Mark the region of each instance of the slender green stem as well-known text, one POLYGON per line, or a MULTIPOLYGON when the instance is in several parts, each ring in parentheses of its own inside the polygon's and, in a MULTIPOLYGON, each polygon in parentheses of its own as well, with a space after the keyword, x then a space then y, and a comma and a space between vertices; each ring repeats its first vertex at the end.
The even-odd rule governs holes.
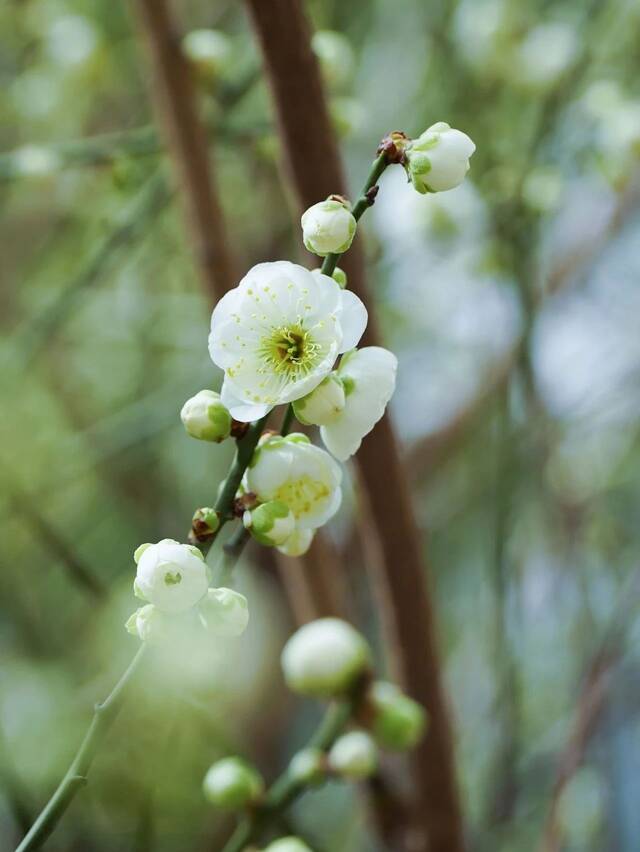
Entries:
POLYGON ((147 650, 147 645, 142 643, 132 661, 108 697, 102 702, 96 705, 93 717, 83 741, 63 779, 27 834, 17 848, 15 852, 24 852, 39 849, 55 827, 78 791, 87 781, 87 775, 98 748, 104 737, 123 706, 131 683, 147 650))
MULTIPOLYGON (((305 792, 306 786, 294 778, 289 771, 286 771, 276 780, 266 793, 263 802, 239 824, 236 830, 224 848, 222 852, 242 852, 248 844, 257 839, 269 824, 273 821, 296 799, 305 792)), ((337 703, 329 707, 319 726, 309 741, 308 746, 327 751, 339 736, 352 715, 355 701, 349 699, 337 703)))
MULTIPOLYGON (((370 193, 389 164, 384 153, 381 153, 374 161, 361 193, 352 210, 353 215, 357 222, 366 210, 374 203, 370 193)), ((328 254, 324 260, 321 269, 322 273, 331 276, 336 267, 341 254, 328 254)))
POLYGON ((287 408, 283 419, 280 434, 285 437, 290 431, 295 417, 294 413, 293 404, 290 403, 287 408))

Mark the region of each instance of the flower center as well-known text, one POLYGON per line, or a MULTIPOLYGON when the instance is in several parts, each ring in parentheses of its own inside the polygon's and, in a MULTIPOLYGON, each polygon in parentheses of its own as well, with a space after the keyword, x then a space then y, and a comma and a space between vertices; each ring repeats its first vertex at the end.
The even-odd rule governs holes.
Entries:
POLYGON ((280 501, 286 504, 293 514, 297 518, 312 511, 313 506, 320 501, 325 500, 330 496, 330 490, 326 484, 305 474, 297 479, 288 480, 278 488, 272 499, 280 501))
POLYGON ((276 373, 288 373, 296 376, 308 373, 317 361, 320 351, 320 345, 313 341, 309 331, 305 330, 300 322, 293 325, 277 327, 261 341, 260 350, 260 355, 276 373))
POLYGON ((180 583, 182 579, 181 573, 177 571, 175 572, 167 571, 164 576, 164 581, 167 586, 171 586, 176 585, 180 583))

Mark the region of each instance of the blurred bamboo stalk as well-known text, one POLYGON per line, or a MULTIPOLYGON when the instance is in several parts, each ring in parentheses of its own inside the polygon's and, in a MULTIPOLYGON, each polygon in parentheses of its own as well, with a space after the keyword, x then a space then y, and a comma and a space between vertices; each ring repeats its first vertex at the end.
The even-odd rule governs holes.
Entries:
POLYGON ((178 31, 172 18, 167 0, 137 0, 134 4, 148 46, 152 75, 152 90, 161 131, 174 164, 188 218, 189 230, 200 274, 212 304, 236 284, 235 262, 228 237, 213 164, 209 158, 205 129, 197 113, 195 91, 189 66, 181 50, 178 31))
MULTIPOLYGON (((408 692, 429 710, 431 721, 430 733, 410 757, 416 793, 415 817, 419 848, 426 848, 427 838, 432 852, 460 852, 464 849, 462 820, 456 781, 449 711, 443 689, 434 615, 405 474, 401 466, 396 439, 387 416, 365 440, 356 460, 368 501, 374 523, 378 531, 381 557, 378 564, 371 566, 377 600, 382 613, 390 659, 394 672, 408 692)), ((309 26, 299 0, 247 0, 247 6, 263 53, 289 167, 301 210, 334 192, 345 193, 345 181, 323 91, 318 65, 311 48, 309 26)), ((366 291, 361 250, 351 250, 344 261, 351 288, 364 299, 370 312, 366 343, 375 343, 379 338, 370 298, 366 291)))

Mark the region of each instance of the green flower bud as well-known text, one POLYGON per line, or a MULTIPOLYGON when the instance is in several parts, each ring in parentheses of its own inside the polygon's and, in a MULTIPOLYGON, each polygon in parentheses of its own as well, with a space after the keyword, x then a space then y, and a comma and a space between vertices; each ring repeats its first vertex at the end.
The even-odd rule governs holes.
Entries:
POLYGON ((245 527, 257 541, 266 546, 279 546, 285 543, 295 530, 295 517, 287 505, 277 499, 263 503, 252 510, 247 510, 243 516, 243 522, 245 527))
POLYGON ((209 390, 202 390, 184 404, 180 416, 188 434, 196 439, 219 443, 229 437, 231 431, 232 421, 230 413, 221 402, 219 393, 209 390))
POLYGON ((336 267, 332 274, 332 278, 337 282, 341 289, 345 289, 347 286, 347 276, 345 272, 340 267, 336 267))
POLYGON ((329 751, 328 760, 331 770, 346 779, 353 780, 362 780, 369 777, 375 773, 378 763, 378 755, 377 748, 372 738, 366 733, 362 731, 353 731, 340 736, 329 751))
POLYGON ((332 372, 309 394, 293 402, 294 413, 298 421, 305 425, 325 425, 334 422, 345 406, 345 394, 343 384, 336 373, 332 372))
POLYGON ((310 747, 302 750, 294 755, 289 765, 289 774, 299 783, 308 786, 316 786, 321 784, 326 778, 326 757, 321 749, 310 747))
POLYGON ((264 790, 264 782, 262 777, 256 769, 239 757, 229 757, 218 761, 212 765, 205 776, 203 783, 203 791, 207 800, 218 807, 226 809, 239 810, 258 801, 264 790))
POLYGON ((294 836, 289 836, 287 837, 278 839, 272 842, 265 848, 264 852, 313 852, 302 840, 294 836))
POLYGON ((194 540, 198 542, 204 542, 214 536, 220 526, 220 519, 218 514, 215 509, 208 507, 197 509, 192 518, 192 535, 194 540))
POLYGON ((333 253, 342 253, 348 250, 355 235, 357 224, 351 212, 343 202, 333 198, 329 198, 312 206, 305 211, 301 218, 301 224, 303 231, 303 239, 305 246, 309 251, 321 256, 333 253))
POLYGON ((374 711, 372 730, 374 737, 382 746, 396 750, 405 750, 413 748, 423 737, 427 724, 427 714, 423 707, 415 701, 402 693, 394 684, 383 681, 378 681, 373 684, 370 692, 369 699, 374 711))
POLYGON ((182 42, 183 53, 192 64, 203 81, 209 82, 220 76, 229 66, 232 60, 233 50, 230 39, 222 32, 210 29, 198 29, 190 32, 185 36, 182 42))
POLYGON ((318 59, 325 82, 330 88, 337 89, 341 88, 347 84, 353 76, 355 61, 353 50, 349 41, 342 33, 329 30, 319 30, 312 36, 312 48, 318 59))
POLYGON ((298 629, 288 641, 283 649, 281 660, 285 681, 291 690, 304 695, 328 698, 347 692, 368 666, 370 661, 370 650, 366 641, 358 631, 346 622, 336 618, 324 618, 309 623, 298 629))

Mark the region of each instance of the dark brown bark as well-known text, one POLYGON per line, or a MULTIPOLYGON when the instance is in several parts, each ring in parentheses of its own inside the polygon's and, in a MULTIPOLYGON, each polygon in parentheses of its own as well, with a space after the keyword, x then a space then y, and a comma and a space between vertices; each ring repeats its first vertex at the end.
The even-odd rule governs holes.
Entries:
MULTIPOLYGON (((400 462, 396 439, 389 419, 385 417, 365 440, 356 460, 378 534, 381 557, 372 569, 377 602, 382 613, 389 656, 397 676, 410 694, 427 707, 431 718, 430 732, 420 747, 411 754, 412 771, 416 794, 416 828, 420 828, 423 849, 428 836, 431 852, 460 852, 464 848, 462 822, 457 788, 448 708, 443 689, 433 609, 405 475, 400 462)), ((345 193, 345 182, 317 65, 310 47, 310 29, 299 0, 247 0, 247 6, 262 50, 276 108, 279 128, 300 210, 334 192, 345 193)), ((366 341, 373 344, 379 339, 375 317, 366 290, 361 251, 356 247, 344 258, 351 288, 364 299, 371 314, 366 341)))
POLYGON ((205 129, 197 113, 195 93, 190 69, 181 51, 179 35, 172 19, 167 0, 135 0, 135 6, 148 47, 151 61, 152 89, 161 133, 164 137, 175 168, 188 218, 189 230, 200 274, 212 304, 237 283, 235 275, 234 261, 230 250, 212 163, 209 159, 205 129))

